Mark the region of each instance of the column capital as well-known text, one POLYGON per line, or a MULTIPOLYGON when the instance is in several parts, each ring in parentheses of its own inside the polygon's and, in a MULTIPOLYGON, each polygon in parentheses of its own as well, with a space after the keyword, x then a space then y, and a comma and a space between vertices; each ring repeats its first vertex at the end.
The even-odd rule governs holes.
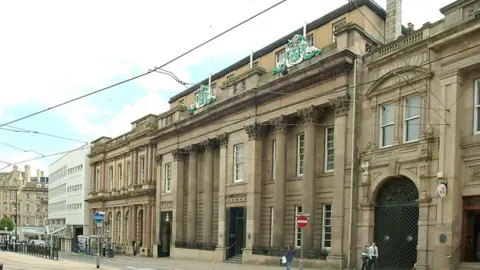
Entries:
POLYGON ((288 119, 286 116, 282 115, 281 116, 270 119, 269 121, 273 126, 275 134, 276 133, 282 133, 286 132, 288 119))
POLYGON ((201 144, 204 150, 208 152, 208 151, 212 151, 216 149, 218 145, 218 140, 216 139, 208 139, 206 140, 201 142, 201 144))
POLYGON ((193 145, 188 145, 185 149, 190 155, 195 154, 199 154, 197 153, 201 152, 202 148, 201 144, 191 144, 193 145))
POLYGON ((185 153, 183 149, 180 149, 178 148, 173 150, 172 149, 171 153, 174 159, 174 161, 178 161, 183 159, 185 157, 185 153))
POLYGON ((162 156, 164 155, 160 154, 158 154, 155 156, 155 160, 157 164, 158 165, 162 165, 162 156))
POLYGON ((224 134, 217 135, 216 139, 217 139, 220 146, 221 147, 226 147, 228 142, 228 134, 226 133, 222 133, 224 134))
POLYGON ((325 111, 323 108, 319 108, 317 107, 312 105, 312 106, 306 108, 300 109, 297 112, 300 117, 305 125, 311 125, 316 124, 318 119, 324 115, 325 111))
POLYGON ((248 137, 249 140, 260 140, 264 138, 267 132, 267 129, 265 125, 258 123, 255 122, 254 124, 250 125, 245 127, 248 137))
POLYGON ((330 104, 334 109, 335 113, 335 117, 345 116, 348 114, 350 98, 349 100, 349 94, 347 93, 346 95, 334 98, 335 99, 330 99, 330 104))

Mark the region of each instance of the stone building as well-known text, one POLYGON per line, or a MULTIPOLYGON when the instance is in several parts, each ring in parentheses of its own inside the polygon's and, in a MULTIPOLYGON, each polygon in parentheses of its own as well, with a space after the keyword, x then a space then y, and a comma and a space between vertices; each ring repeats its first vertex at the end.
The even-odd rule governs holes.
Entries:
POLYGON ((479 202, 480 190, 480 85, 478 80, 480 41, 480 0, 459 0, 441 9, 445 19, 432 23, 426 23, 416 31, 411 23, 407 29, 401 26, 402 0, 387 0, 387 13, 371 1, 365 0, 347 4, 264 48, 230 66, 207 79, 170 99, 171 109, 159 115, 149 115, 133 123, 131 132, 115 139, 103 138, 96 141, 91 155, 96 168, 105 163, 92 180, 98 189, 91 194, 91 208, 126 214, 123 233, 142 241, 148 255, 205 260, 231 260, 246 263, 277 263, 288 243, 305 248, 306 266, 344 268, 361 265, 361 251, 364 245, 375 241, 379 248, 379 269, 452 269, 458 266, 480 267, 466 263, 480 260, 479 202), (117 160, 135 177, 120 191, 104 192, 106 184, 118 182, 118 178, 107 178, 107 168, 117 160), (294 226, 297 213, 309 213, 308 225, 303 231, 294 226), (152 216, 143 215, 145 208, 152 216), (137 209, 129 215, 133 205, 137 209))
POLYGON ((18 223, 17 231, 20 241, 31 239, 38 239, 46 234, 45 226, 45 222, 48 212, 48 177, 44 176, 42 171, 37 170, 37 177, 30 177, 30 166, 25 164, 25 171, 21 172, 15 164, 11 172, 4 173, 0 173, 1 206, 0 213, 0 218, 7 217, 18 223))

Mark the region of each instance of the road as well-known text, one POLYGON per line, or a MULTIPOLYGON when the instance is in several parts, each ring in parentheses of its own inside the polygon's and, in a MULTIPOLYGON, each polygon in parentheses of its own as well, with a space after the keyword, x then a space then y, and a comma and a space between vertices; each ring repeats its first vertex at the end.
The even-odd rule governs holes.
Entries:
MULTIPOLYGON (((137 257, 135 258, 121 255, 111 259, 103 258, 101 260, 101 268, 104 266, 121 270, 243 270, 247 268, 251 270, 276 270, 283 269, 283 267, 277 266, 266 266, 248 265, 224 263, 213 263, 197 261, 178 260, 174 260, 167 258, 147 258, 137 257)), ((76 255, 76 254, 59 252, 59 256, 60 260, 79 262, 91 264, 93 267, 95 264, 95 256, 76 255)))

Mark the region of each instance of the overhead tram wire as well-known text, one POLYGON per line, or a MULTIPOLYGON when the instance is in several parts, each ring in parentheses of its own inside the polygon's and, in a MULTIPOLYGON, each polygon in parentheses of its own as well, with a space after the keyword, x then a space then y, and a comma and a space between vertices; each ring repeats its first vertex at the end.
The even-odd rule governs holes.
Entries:
POLYGON ((265 13, 269 11, 283 3, 288 0, 281 0, 275 4, 252 16, 233 26, 211 38, 205 41, 183 53, 179 55, 159 66, 149 70, 148 71, 130 78, 121 81, 105 87, 83 95, 73 99, 63 102, 53 106, 19 118, 13 120, 6 123, 0 124, 0 128, 1 127, 23 120, 40 114, 73 102, 90 96, 107 90, 126 83, 143 77, 157 71, 170 64, 174 62, 188 54, 200 48, 214 40, 220 37, 244 24, 265 13))
MULTIPOLYGON (((385 37, 377 28, 367 17, 360 9, 354 0, 348 0, 349 3, 353 4, 360 13, 369 23, 381 36, 384 40, 385 44, 383 45, 387 45, 387 41, 385 37)), ((409 78, 409 80, 407 80, 402 76, 398 76, 405 80, 410 87, 423 99, 424 99, 427 104, 431 107, 431 106, 427 99, 422 96, 412 85, 409 78)), ((446 106, 443 103, 425 83, 426 88, 440 103, 443 107, 447 110, 446 106)), ((450 125, 446 122, 445 118, 440 115, 436 110, 432 108, 441 119, 445 122, 447 126, 450 125)), ((412 66, 400 55, 401 60, 409 67, 412 68, 412 66)), ((420 81, 422 81, 420 77, 414 71, 415 67, 413 67, 413 72, 417 77, 420 81)), ((404 73, 408 78, 408 75, 406 71, 404 71, 404 73)), ((399 75, 398 73, 394 75, 399 75)))
POLYGON ((1 145, 5 145, 6 146, 26 153, 29 152, 35 153, 43 157, 44 156, 43 154, 38 152, 34 150, 27 150, 20 148, 8 143, 2 142, 0 142, 1 145))
POLYGON ((26 133, 35 134, 45 136, 47 136, 60 139, 67 140, 75 142, 84 143, 88 143, 88 142, 70 138, 52 134, 40 132, 38 131, 30 130, 9 125, 7 125, 6 128, 0 128, 0 130, 11 131, 9 132, 26 133))

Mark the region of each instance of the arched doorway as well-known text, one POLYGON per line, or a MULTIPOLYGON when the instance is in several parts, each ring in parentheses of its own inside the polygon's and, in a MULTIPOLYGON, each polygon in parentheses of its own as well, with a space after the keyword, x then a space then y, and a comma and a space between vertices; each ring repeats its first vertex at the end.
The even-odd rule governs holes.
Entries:
POLYGON ((374 240, 378 247, 379 258, 377 268, 380 269, 413 269, 417 259, 418 226, 419 212, 418 205, 416 201, 419 196, 415 183, 406 177, 401 176, 388 179, 379 189, 376 196, 375 219, 374 240))

